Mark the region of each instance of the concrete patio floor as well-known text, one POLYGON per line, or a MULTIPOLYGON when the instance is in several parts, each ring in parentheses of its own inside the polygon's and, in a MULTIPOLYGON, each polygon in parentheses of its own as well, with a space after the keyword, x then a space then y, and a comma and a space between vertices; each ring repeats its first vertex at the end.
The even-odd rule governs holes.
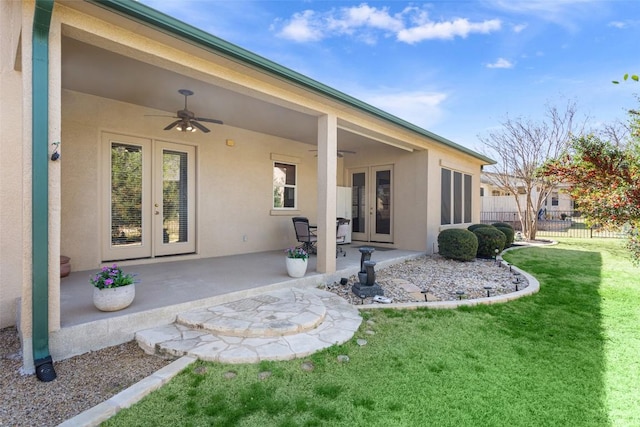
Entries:
MULTIPOLYGON (((311 255, 306 275, 302 278, 294 279, 287 276, 283 251, 273 251, 213 258, 189 259, 133 265, 126 265, 125 271, 135 273, 138 280, 135 300, 128 308, 115 312, 101 312, 94 307, 92 301, 93 287, 88 283, 89 278, 95 271, 74 272, 61 280, 61 329, 50 334, 50 349, 54 360, 61 360, 79 354, 132 340, 137 331, 172 323, 179 313, 237 300, 273 290, 295 287, 306 288, 334 282, 357 273, 360 267, 360 253, 358 249, 362 244, 344 245, 346 256, 337 257, 337 272, 329 274, 316 273, 316 257, 311 255)), ((376 270, 410 258, 421 256, 421 252, 399 250, 379 249, 374 252, 371 259, 377 263, 376 270)))

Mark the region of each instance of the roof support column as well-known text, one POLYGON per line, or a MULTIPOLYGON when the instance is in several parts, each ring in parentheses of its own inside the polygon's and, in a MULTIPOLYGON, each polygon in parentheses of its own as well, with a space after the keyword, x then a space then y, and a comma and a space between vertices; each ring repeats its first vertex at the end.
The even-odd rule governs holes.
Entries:
POLYGON ((336 200, 337 178, 337 115, 325 115, 318 118, 318 190, 318 231, 317 272, 332 273, 336 271, 336 200))

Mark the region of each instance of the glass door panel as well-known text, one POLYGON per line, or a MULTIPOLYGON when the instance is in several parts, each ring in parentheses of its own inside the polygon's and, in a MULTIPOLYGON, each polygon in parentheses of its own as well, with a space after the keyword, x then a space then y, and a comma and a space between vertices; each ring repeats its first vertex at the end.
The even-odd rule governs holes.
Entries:
POLYGON ((156 255, 164 255, 195 252, 195 235, 194 231, 195 219, 195 187, 194 182, 195 174, 194 170, 195 148, 162 142, 158 144, 156 168, 159 181, 154 206, 154 211, 156 230, 155 249, 156 255))
POLYGON ((392 230, 392 216, 393 212, 392 207, 392 168, 390 166, 372 168, 374 183, 372 187, 375 194, 375 221, 372 225, 371 236, 371 241, 385 242, 389 243, 393 241, 392 230))
POLYGON ((121 136, 112 134, 103 134, 105 157, 108 161, 108 165, 105 169, 104 181, 108 184, 108 188, 105 192, 105 204, 107 208, 106 223, 103 229, 107 233, 103 240, 103 261, 151 257, 151 248, 148 242, 148 210, 144 208, 148 203, 148 191, 150 171, 149 164, 150 141, 145 139, 121 136))
POLYGON ((369 237, 368 230, 368 218, 367 197, 367 175, 366 171, 357 171, 355 170, 351 172, 352 198, 352 240, 368 241, 369 237))
POLYGON ((371 242, 393 243, 393 166, 380 166, 349 170, 352 189, 352 240, 371 242))

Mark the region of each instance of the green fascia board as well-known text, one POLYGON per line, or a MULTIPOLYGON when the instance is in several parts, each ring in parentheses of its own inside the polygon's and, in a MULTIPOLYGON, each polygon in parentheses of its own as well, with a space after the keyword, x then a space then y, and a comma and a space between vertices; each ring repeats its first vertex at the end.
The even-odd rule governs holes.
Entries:
POLYGON ((495 164, 495 161, 483 155, 395 116, 353 97, 256 54, 201 30, 138 2, 129 0, 84 0, 92 3, 162 31, 177 38, 237 61, 246 65, 259 69, 294 84, 305 88, 324 96, 335 100, 415 133, 429 138, 449 147, 465 153, 488 164, 495 164))

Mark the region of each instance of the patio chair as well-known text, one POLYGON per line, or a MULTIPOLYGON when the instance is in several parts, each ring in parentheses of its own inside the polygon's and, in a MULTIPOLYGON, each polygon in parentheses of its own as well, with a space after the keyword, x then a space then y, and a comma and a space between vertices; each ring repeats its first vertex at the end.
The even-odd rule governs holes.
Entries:
POLYGON ((347 243, 346 238, 348 234, 350 225, 350 219, 338 218, 337 221, 337 225, 336 242, 337 246, 336 251, 336 258, 340 254, 346 257, 346 253, 341 246, 347 243))
POLYGON ((301 245, 297 246, 304 249, 307 253, 311 254, 317 252, 316 248, 317 238, 316 234, 312 232, 309 222, 308 218, 304 217, 293 217, 292 219, 296 235, 296 239, 301 245))

